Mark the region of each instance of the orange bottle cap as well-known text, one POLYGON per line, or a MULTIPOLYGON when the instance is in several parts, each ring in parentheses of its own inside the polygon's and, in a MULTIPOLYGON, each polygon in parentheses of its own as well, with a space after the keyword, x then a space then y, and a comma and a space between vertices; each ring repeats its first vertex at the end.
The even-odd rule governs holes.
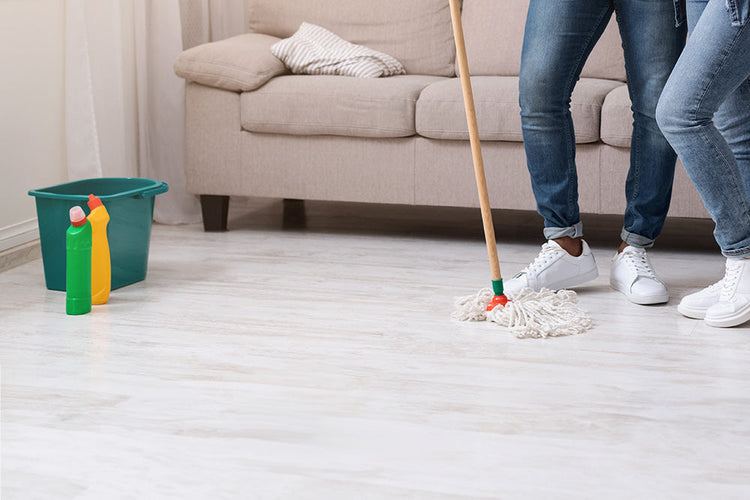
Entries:
POLYGON ((90 210, 93 210, 98 207, 103 206, 101 199, 90 193, 89 198, 88 205, 90 210))

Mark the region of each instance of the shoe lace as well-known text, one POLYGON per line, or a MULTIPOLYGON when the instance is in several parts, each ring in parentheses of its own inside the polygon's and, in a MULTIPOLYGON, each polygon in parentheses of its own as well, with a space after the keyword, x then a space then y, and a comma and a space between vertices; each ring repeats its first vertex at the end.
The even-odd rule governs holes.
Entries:
POLYGON ((548 242, 548 243, 543 244, 541 251, 534 260, 534 261, 516 275, 519 276, 526 274, 533 276, 544 268, 549 262, 553 260, 557 252, 562 250, 558 247, 554 246, 548 242))
POLYGON ((742 263, 733 259, 727 259, 726 266, 725 275, 723 279, 723 283, 720 295, 720 300, 722 301, 729 300, 733 295, 743 268, 742 263))
POLYGON ((623 254, 623 259, 630 269, 634 271, 636 275, 650 278, 659 281, 653 269, 645 251, 631 251, 623 254))

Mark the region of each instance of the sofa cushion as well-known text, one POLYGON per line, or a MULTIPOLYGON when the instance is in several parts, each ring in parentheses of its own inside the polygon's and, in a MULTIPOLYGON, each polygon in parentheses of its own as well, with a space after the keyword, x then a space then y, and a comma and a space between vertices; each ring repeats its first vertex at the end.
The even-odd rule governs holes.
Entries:
POLYGON ((454 76, 455 51, 451 26, 449 4, 447 0, 380 0, 374 3, 370 0, 320 0, 316 1, 284 0, 247 0, 247 11, 250 32, 269 34, 281 38, 289 38, 305 22, 322 26, 345 40, 388 54, 401 62, 408 73, 447 76, 454 76))
POLYGON ((411 136, 415 134, 415 104, 423 88, 444 78, 424 75, 404 75, 385 78, 372 79, 338 76, 287 75, 275 78, 256 91, 243 93, 241 103, 241 121, 243 129, 252 132, 304 135, 331 135, 386 138, 411 136))
MULTIPOLYGON (((529 0, 464 0, 462 18, 470 70, 473 75, 488 75, 515 76, 519 75, 525 23, 529 0)), ((582 72, 582 77, 607 79, 625 80, 624 58, 618 28, 613 18, 590 56, 582 72)))
POLYGON ((273 77, 287 72, 283 63, 271 53, 270 47, 280 40, 275 37, 259 34, 245 34, 216 42, 199 45, 180 53, 174 65, 174 72, 182 78, 208 86, 234 91, 244 91, 256 89, 273 77))
MULTIPOLYGON (((518 77, 498 76, 478 76, 471 78, 480 138, 491 141, 522 141, 520 110, 518 102, 518 77)), ((424 89, 417 103, 416 122, 417 133, 422 136, 435 139, 468 140, 468 130, 459 78, 454 78, 435 83, 424 89)), ((581 79, 576 86, 572 96, 571 111, 574 124, 577 143, 589 143, 599 141, 601 107, 607 94, 622 83, 616 81, 596 79, 581 79)))
POLYGON ((631 144, 631 139, 633 128, 633 117, 631 107, 631 102, 628 91, 627 85, 622 85, 608 94, 602 107, 601 130, 601 138, 603 142, 612 146, 629 148, 631 144))

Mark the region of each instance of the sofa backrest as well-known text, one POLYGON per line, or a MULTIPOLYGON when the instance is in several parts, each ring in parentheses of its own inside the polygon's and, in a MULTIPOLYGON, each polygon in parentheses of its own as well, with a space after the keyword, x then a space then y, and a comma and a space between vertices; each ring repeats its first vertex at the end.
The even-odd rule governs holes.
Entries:
MULTIPOLYGON (((529 0, 463 0, 463 10, 462 19, 471 74, 482 75, 515 76, 519 74, 524 29, 529 0)), ((590 56, 582 72, 582 77, 609 79, 625 81, 624 58, 618 28, 613 18, 590 56)), ((554 2, 555 0, 541 0, 554 2)))
POLYGON ((320 25, 346 40, 393 56, 403 64, 407 73, 446 76, 454 76, 455 48, 451 27, 449 4, 447 0, 246 0, 246 11, 250 32, 267 34, 282 38, 290 37, 303 22, 320 25))

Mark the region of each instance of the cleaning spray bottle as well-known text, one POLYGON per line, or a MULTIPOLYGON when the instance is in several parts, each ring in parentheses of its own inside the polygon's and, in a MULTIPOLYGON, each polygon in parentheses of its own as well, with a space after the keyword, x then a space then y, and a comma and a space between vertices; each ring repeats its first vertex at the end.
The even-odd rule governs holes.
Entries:
POLYGON ((92 233, 91 226, 86 217, 83 210, 80 206, 75 206, 70 209, 69 213, 71 224, 66 233, 66 314, 75 315, 85 314, 91 311, 91 261, 92 233))
POLYGON ((92 256, 91 285, 92 305, 98 305, 105 304, 108 300, 111 288, 111 266, 110 253, 107 236, 107 227, 110 217, 100 198, 90 194, 88 204, 90 210, 89 219, 92 229, 92 256))

